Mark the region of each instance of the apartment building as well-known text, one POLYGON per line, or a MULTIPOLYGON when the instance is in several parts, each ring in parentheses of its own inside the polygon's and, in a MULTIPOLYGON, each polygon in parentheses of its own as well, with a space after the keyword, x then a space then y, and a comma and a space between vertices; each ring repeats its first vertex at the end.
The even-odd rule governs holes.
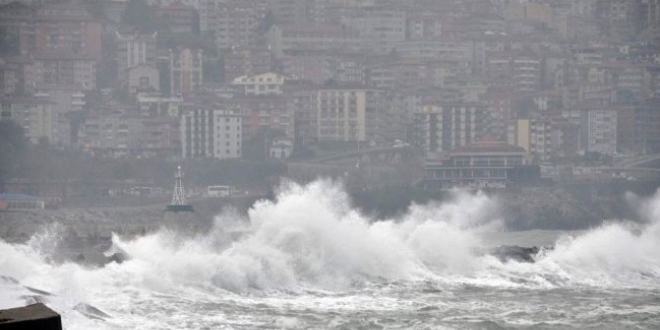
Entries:
POLYGON ((94 20, 84 7, 71 4, 59 3, 54 3, 41 6, 36 9, 35 21, 36 55, 54 58, 65 57, 87 58, 98 62, 102 58, 101 43, 101 24, 94 20))
POLYGON ((247 96, 252 95, 278 95, 282 94, 282 87, 285 80, 284 76, 270 72, 253 76, 241 76, 234 79, 232 85, 241 87, 243 90, 243 94, 247 96))
POLYGON ((58 116, 53 109, 53 103, 44 98, 36 97, 12 97, 10 98, 3 98, 0 102, 1 115, 0 119, 5 120, 12 120, 25 129, 26 136, 32 143, 36 143, 42 138, 46 138, 50 143, 58 144, 58 134, 57 130, 58 126, 58 116))
POLYGON ((605 107, 596 107, 594 108, 586 108, 580 110, 581 118, 581 148, 586 152, 595 152, 612 155, 617 152, 617 110, 605 107))
POLYGON ((198 108, 193 110, 186 111, 181 118, 181 138, 182 156, 185 158, 200 158, 233 159, 241 158, 242 138, 242 128, 243 124, 241 115, 234 112, 226 110, 218 110, 198 108))
POLYGON ((199 17, 198 12, 194 7, 186 5, 180 2, 177 2, 169 5, 160 6, 156 8, 156 15, 158 19, 169 28, 172 33, 180 34, 195 35, 199 35, 199 17))
POLYGON ((272 71, 272 61, 270 51, 265 47, 233 47, 223 56, 224 76, 224 81, 232 81, 236 78, 242 76, 251 76, 272 71))
POLYGON ((486 106, 481 104, 461 103, 451 103, 443 104, 422 105, 422 111, 414 114, 414 128, 413 143, 424 150, 427 153, 446 153, 458 146, 466 145, 475 141, 480 138, 484 129, 484 121, 486 110, 486 106))
POLYGON ((277 24, 268 29, 266 36, 273 53, 277 58, 282 58, 285 53, 296 50, 315 51, 328 51, 333 50, 354 51, 360 48, 362 40, 358 31, 354 29, 335 25, 321 24, 289 25, 277 24))
POLYGON ((237 47, 249 47, 255 45, 258 37, 258 32, 259 25, 265 14, 264 8, 258 6, 252 2, 246 1, 214 2, 209 3, 210 11, 208 25, 208 29, 213 32, 218 49, 225 50, 231 49, 237 47))
POLYGON ((362 50, 368 53, 383 55, 388 54, 396 48, 398 43, 404 41, 406 37, 406 12, 398 8, 379 6, 356 8, 345 18, 345 23, 358 31, 360 36, 362 50))
POLYGON ((384 140, 385 118, 387 110, 384 106, 385 92, 381 90, 369 89, 359 86, 327 86, 318 91, 316 99, 316 134, 319 142, 351 142, 380 141, 384 140))
POLYGON ((34 53, 36 46, 36 29, 34 21, 35 11, 32 7, 17 1, 12 1, 12 2, 0 5, 0 26, 5 30, 7 34, 15 36, 18 42, 17 49, 18 54, 25 55, 34 53))
POLYGON ((553 155, 552 135, 553 131, 552 123, 550 120, 541 118, 535 118, 531 119, 519 119, 509 122, 507 133, 507 141, 510 145, 514 145, 522 148, 526 151, 528 159, 533 162, 548 161, 553 155))

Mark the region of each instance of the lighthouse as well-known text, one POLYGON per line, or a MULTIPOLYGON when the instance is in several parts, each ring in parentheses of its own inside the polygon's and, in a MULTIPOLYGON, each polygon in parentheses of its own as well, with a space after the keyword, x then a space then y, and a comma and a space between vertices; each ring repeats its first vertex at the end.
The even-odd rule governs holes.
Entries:
POLYGON ((175 184, 173 194, 172 202, 166 206, 166 212, 192 212, 193 210, 192 206, 187 203, 183 183, 183 179, 184 173, 182 170, 181 166, 178 166, 175 175, 175 184))

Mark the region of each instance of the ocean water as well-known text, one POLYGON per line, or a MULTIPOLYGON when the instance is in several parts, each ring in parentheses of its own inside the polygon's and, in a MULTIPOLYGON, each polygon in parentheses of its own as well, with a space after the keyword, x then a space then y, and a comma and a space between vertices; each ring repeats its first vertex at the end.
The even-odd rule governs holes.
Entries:
POLYGON ((594 229, 577 232, 507 232, 505 219, 496 218, 497 201, 482 194, 457 194, 453 200, 440 204, 416 205, 400 218, 376 222, 351 207, 340 185, 321 180, 305 186, 290 184, 282 186, 275 202, 258 202, 246 216, 229 210, 217 216, 212 230, 192 237, 164 230, 131 240, 113 237, 113 250, 123 250, 131 259, 101 267, 85 267, 72 262, 58 263, 52 254, 61 239, 56 230, 45 231, 24 244, 0 243, 0 309, 22 306, 35 301, 42 301, 62 315, 65 329, 660 329, 660 196, 635 201, 647 222, 639 225, 617 220, 594 229), (540 249, 531 263, 500 259, 488 252, 498 244, 530 246, 554 246, 540 249))

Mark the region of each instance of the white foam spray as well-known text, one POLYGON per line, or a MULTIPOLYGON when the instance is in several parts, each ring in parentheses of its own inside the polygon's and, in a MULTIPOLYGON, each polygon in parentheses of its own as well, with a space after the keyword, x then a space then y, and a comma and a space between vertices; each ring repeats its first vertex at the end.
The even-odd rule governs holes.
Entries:
MULTIPOLYGON (((283 292, 294 295, 312 291, 327 292, 349 292, 389 283, 413 283, 421 281, 451 286, 468 284, 497 288, 521 287, 533 289, 564 287, 657 288, 660 283, 660 214, 660 194, 646 201, 648 225, 634 228, 624 223, 610 223, 574 237, 566 236, 556 242, 554 249, 537 255, 535 263, 505 262, 486 254, 480 237, 485 232, 504 229, 500 220, 494 216, 498 202, 483 194, 457 193, 451 201, 414 206, 401 218, 375 222, 351 207, 347 195, 339 184, 323 180, 302 186, 289 182, 281 188, 275 201, 260 201, 244 216, 230 211, 217 217, 215 227, 210 231, 190 239, 164 230, 129 241, 113 236, 113 244, 130 255, 130 259, 120 264, 112 263, 97 269, 88 269, 72 263, 54 264, 43 251, 54 243, 43 237, 37 237, 27 244, 10 244, 0 241, 0 275, 16 279, 18 283, 0 279, 0 309, 24 304, 25 285, 51 292, 50 303, 69 320, 83 318, 74 308, 81 303, 92 303, 103 310, 109 309, 124 316, 113 320, 114 324, 159 324, 154 320, 139 318, 149 307, 135 302, 153 295, 206 299, 218 295, 267 295, 272 292, 283 292)), ((98 327, 97 321, 85 319, 72 328, 98 327)))

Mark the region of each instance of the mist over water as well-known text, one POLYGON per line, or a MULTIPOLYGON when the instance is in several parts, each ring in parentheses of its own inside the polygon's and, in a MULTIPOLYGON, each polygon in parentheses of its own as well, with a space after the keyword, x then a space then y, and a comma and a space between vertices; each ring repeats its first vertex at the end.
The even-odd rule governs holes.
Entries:
POLYGON ((99 328, 104 329, 181 327, 193 329, 225 325, 231 328, 382 328, 387 325, 396 328, 430 325, 452 329, 459 328, 554 327, 606 324, 622 312, 630 324, 652 329, 660 313, 658 298, 660 282, 660 195, 639 202, 648 222, 641 226, 617 220, 582 233, 566 233, 549 249, 541 249, 534 262, 503 261, 489 253, 488 235, 506 232, 505 219, 498 218, 498 201, 483 194, 456 193, 452 201, 412 206, 403 217, 376 222, 353 208, 341 185, 328 181, 319 181, 303 186, 289 182, 281 187, 275 201, 260 201, 244 216, 230 210, 217 216, 212 230, 194 237, 184 236, 165 230, 131 240, 113 237, 113 249, 124 250, 130 259, 120 264, 111 263, 102 268, 86 268, 73 263, 55 263, 49 253, 61 238, 57 228, 47 230, 24 244, 0 244, 0 309, 24 305, 38 296, 63 315, 67 329, 99 328), (93 306, 108 314, 108 318, 91 318, 80 311, 80 304, 93 306), (36 294, 29 287, 53 293, 49 296, 36 294))

